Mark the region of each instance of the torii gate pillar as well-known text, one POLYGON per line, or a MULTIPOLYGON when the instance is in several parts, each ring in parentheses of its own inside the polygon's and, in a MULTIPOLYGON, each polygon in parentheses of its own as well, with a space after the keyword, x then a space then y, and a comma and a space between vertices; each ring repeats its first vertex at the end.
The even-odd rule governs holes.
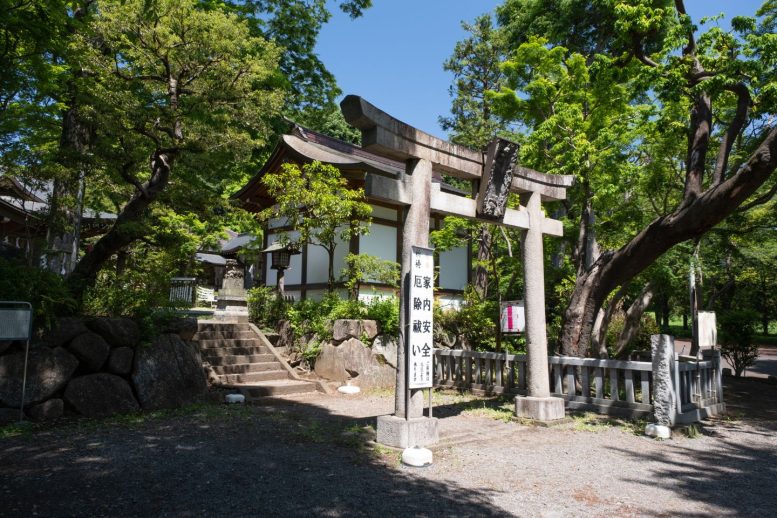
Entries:
POLYGON ((550 396, 545 306, 544 277, 544 260, 541 224, 543 216, 541 209, 541 196, 539 192, 527 193, 526 209, 529 215, 529 228, 524 231, 522 242, 522 253, 524 273, 526 333, 527 343, 527 396, 517 396, 515 400, 516 416, 542 421, 561 419, 565 417, 565 403, 563 399, 550 396))

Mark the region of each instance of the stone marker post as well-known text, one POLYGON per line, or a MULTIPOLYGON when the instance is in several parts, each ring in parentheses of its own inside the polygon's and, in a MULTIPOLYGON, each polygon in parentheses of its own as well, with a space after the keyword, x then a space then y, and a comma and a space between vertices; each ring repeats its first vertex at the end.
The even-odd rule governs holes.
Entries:
POLYGON ((660 426, 671 427, 675 424, 677 402, 674 387, 674 365, 675 359, 674 338, 669 335, 651 335, 651 342, 653 385, 653 402, 656 424, 660 426))
POLYGON ((527 396, 518 396, 515 400, 517 416, 543 421, 562 419, 565 415, 565 404, 564 399, 550 396, 546 327, 544 281, 544 257, 543 252, 541 196, 539 192, 527 193, 528 200, 526 206, 530 221, 529 228, 524 232, 522 243, 525 291, 525 310, 527 349, 527 396))
POLYGON ((406 210, 403 228, 400 286, 400 341, 397 358, 397 377, 395 397, 395 415, 378 417, 377 442, 391 446, 404 448, 430 445, 438 442, 437 419, 423 417, 423 389, 411 390, 408 398, 408 377, 407 359, 409 355, 408 346, 409 327, 407 306, 410 284, 411 255, 413 246, 428 247, 430 216, 430 194, 432 182, 432 163, 424 159, 407 160, 406 178, 413 196, 413 202, 406 210))

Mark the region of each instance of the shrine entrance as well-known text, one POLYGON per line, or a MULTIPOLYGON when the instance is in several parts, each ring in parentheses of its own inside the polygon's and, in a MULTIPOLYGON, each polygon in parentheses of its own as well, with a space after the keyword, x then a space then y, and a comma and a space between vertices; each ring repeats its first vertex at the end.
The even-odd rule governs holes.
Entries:
POLYGON ((423 314, 424 277, 428 263, 430 212, 479 220, 523 230, 522 257, 524 270, 527 353, 527 396, 516 396, 516 415, 542 421, 561 419, 565 414, 565 399, 551 396, 548 363, 544 288, 543 235, 562 236, 562 222, 543 216, 541 202, 566 199, 566 189, 572 185, 574 177, 546 174, 522 167, 517 162, 518 144, 496 138, 484 153, 442 140, 397 120, 358 96, 349 95, 340 103, 346 122, 362 132, 362 148, 376 155, 404 163, 404 170, 396 174, 386 174, 378 170, 368 171, 365 177, 365 195, 403 208, 401 253, 400 328, 394 415, 378 417, 377 441, 386 445, 405 448, 435 444, 438 440, 437 421, 432 417, 423 415, 424 391, 432 387, 431 377, 426 375, 431 361, 425 351, 424 323, 430 322, 431 312, 423 314), (480 183, 475 199, 442 191, 439 184, 432 181, 434 172, 480 183), (522 202, 518 210, 507 208, 509 193, 518 193, 522 202), (417 307, 412 304, 413 296, 422 303, 417 307), (412 280, 416 278, 421 279, 420 285, 412 280))

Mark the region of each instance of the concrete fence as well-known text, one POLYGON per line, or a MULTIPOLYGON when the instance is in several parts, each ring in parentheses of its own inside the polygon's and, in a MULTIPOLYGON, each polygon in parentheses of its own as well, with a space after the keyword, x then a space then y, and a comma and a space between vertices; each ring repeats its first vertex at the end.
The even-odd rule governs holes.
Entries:
MULTIPOLYGON (((629 417, 652 417, 655 409, 655 378, 663 379, 668 390, 663 392, 659 389, 659 406, 666 409, 672 424, 690 423, 714 415, 723 409, 720 351, 705 351, 703 358, 681 357, 672 353, 665 369, 657 368, 656 362, 611 360, 550 356, 548 365, 553 395, 565 398, 567 409, 591 410, 599 413, 629 417)), ((435 386, 450 387, 485 394, 526 394, 526 356, 501 353, 437 349, 435 353, 435 386)))

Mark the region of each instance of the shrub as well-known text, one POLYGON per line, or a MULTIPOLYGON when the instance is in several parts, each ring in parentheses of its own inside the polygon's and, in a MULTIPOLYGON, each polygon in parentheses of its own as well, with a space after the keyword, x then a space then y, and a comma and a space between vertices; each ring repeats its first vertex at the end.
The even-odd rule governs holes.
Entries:
POLYGON ((462 334, 475 350, 492 351, 496 349, 496 319, 498 315, 498 302, 487 300, 481 300, 472 287, 467 287, 464 294, 464 302, 459 310, 441 310, 439 306, 435 306, 435 320, 438 328, 458 336, 462 334))
POLYGON ((399 330, 399 299, 393 296, 384 298, 374 298, 367 306, 367 319, 374 320, 378 323, 379 328, 382 333, 398 336, 399 330))
POLYGON ((611 357, 622 356, 626 356, 630 353, 637 351, 651 351, 651 335, 660 334, 660 329, 652 315, 647 313, 642 315, 637 333, 633 340, 620 352, 616 350, 618 340, 624 328, 625 322, 625 316, 622 312, 614 314, 607 329, 607 342, 608 355, 611 357))
POLYGON ((271 328, 275 326, 279 320, 286 318, 288 310, 291 304, 283 298, 278 296, 278 294, 273 287, 262 286, 249 289, 247 292, 247 303, 249 315, 249 320, 261 328, 271 328))
POLYGON ((759 315, 749 310, 732 310, 721 313, 719 317, 721 350, 721 354, 732 364, 736 377, 740 377, 744 372, 746 368, 754 364, 758 356, 758 346, 752 342, 755 332, 755 326, 759 315))
POLYGON ((50 329, 58 317, 73 313, 77 308, 77 303, 72 297, 62 277, 56 273, 27 265, 16 261, 0 258, 0 300, 13 300, 29 302, 33 305, 34 319, 34 327, 41 329, 50 329))

